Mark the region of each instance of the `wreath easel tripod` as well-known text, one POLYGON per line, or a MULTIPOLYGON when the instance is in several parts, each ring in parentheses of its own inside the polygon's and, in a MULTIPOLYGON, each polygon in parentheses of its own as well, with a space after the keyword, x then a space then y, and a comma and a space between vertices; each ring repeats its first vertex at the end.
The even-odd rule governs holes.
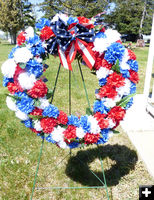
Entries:
MULTIPOLYGON (((102 185, 103 186, 90 186, 72 187, 60 187, 52 186, 47 188, 48 189, 52 190, 57 189, 93 189, 104 188, 106 191, 106 196, 108 200, 110 199, 109 196, 106 180, 103 166, 103 162, 100 155, 100 151, 99 153, 99 158, 101 166, 103 178, 103 180, 100 179, 93 171, 89 169, 89 170, 96 178, 102 185)), ((32 200, 36 185, 39 168, 40 163, 43 150, 44 144, 44 139, 43 137, 42 141, 38 158, 37 166, 35 174, 34 183, 33 181, 33 186, 32 190, 31 199, 32 200)), ((84 78, 81 67, 80 61, 81 60, 77 59, 78 63, 78 65, 82 81, 85 92, 85 94, 89 108, 90 108, 90 102, 88 97, 88 93, 86 88, 86 84, 85 83, 84 78)), ((57 73, 53 90, 53 92, 50 103, 52 104, 56 88, 60 71, 61 65, 61 63, 60 62, 57 73)), ((69 106, 69 115, 71 115, 71 71, 69 70, 69 106)), ((62 162, 69 156, 71 157, 73 154, 72 150, 70 149, 66 156, 58 163, 57 164, 54 168, 56 167, 62 162)), ((83 161, 77 157, 78 161, 83 165, 85 165, 84 161, 83 161)), ((46 189, 44 188, 40 188, 39 186, 39 190, 44 189, 46 189)))

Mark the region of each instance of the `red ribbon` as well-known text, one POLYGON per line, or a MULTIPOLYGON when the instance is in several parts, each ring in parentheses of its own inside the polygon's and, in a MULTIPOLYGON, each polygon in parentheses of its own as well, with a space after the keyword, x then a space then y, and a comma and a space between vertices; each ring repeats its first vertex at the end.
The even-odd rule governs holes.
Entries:
POLYGON ((88 66, 91 70, 95 63, 95 57, 93 52, 89 46, 86 42, 77 38, 73 41, 71 43, 65 52, 60 49, 60 47, 58 48, 59 56, 61 62, 64 68, 66 68, 70 70, 72 70, 72 68, 71 64, 75 58, 76 57, 76 53, 79 52, 87 66, 88 66))

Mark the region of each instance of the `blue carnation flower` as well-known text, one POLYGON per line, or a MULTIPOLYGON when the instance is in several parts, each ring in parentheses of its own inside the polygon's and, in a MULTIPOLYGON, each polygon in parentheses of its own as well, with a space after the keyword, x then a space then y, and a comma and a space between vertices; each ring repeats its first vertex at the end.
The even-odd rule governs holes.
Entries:
POLYGON ((39 18, 39 22, 35 24, 35 27, 40 30, 45 26, 50 26, 50 21, 49 20, 45 18, 41 18, 40 20, 39 18))
POLYGON ((71 116, 68 116, 68 123, 66 124, 71 125, 73 125, 77 127, 79 127, 80 123, 80 121, 78 117, 73 115, 69 115, 71 116))
POLYGON ((103 78, 99 80, 99 85, 102 86, 106 84, 107 80, 106 78, 103 78))
POLYGON ((24 92, 17 92, 13 95, 20 98, 26 97, 24 98, 28 98, 28 95, 24 92))
POLYGON ((69 144, 68 145, 71 149, 75 148, 79 146, 79 143, 77 142, 72 142, 69 144))
POLYGON ((45 52, 45 50, 42 44, 42 42, 39 37, 40 36, 34 35, 34 37, 28 39, 30 40, 27 41, 27 45, 28 44, 32 47, 30 49, 32 54, 35 56, 38 55, 46 53, 45 52))
POLYGON ((101 132, 102 138, 101 136, 97 142, 97 144, 103 144, 107 142, 109 138, 109 129, 102 129, 101 132))
POLYGON ((125 78, 129 78, 130 76, 129 70, 125 69, 127 70, 125 70, 120 67, 120 71, 123 77, 125 78))
POLYGON ((53 144, 57 142, 54 140, 53 141, 52 134, 50 134, 46 137, 46 141, 53 143, 53 144))
POLYGON ((24 125, 28 128, 33 128, 32 119, 28 119, 28 120, 21 121, 23 124, 24 122, 24 125))
POLYGON ((115 64, 118 58, 120 62, 121 61, 125 51, 125 48, 122 44, 118 43, 114 42, 116 43, 113 43, 108 47, 104 57, 105 61, 106 60, 111 64, 115 64))
POLYGON ((85 133, 90 132, 91 125, 89 121, 88 123, 88 117, 86 116, 81 116, 80 121, 80 125, 83 129, 85 133))
POLYGON ((130 68, 135 71, 138 72, 138 62, 135 60, 129 60, 128 59, 127 64, 129 64, 130 68))
POLYGON ((109 111, 109 107, 108 109, 104 104, 103 106, 103 101, 98 100, 97 99, 94 103, 93 109, 95 113, 98 112, 102 113, 101 114, 105 113, 105 114, 109 111))
POLYGON ((106 38, 107 37, 105 33, 103 32, 98 32, 97 34, 96 32, 95 38, 106 38))
POLYGON ((32 113, 32 111, 34 108, 34 102, 32 98, 28 97, 25 97, 21 98, 21 100, 17 100, 17 103, 16 104, 19 110, 27 114, 29 114, 31 111, 32 113))
POLYGON ((46 116, 50 117, 57 118, 59 114, 59 112, 58 108, 53 105, 50 105, 46 107, 45 108, 42 114, 44 115, 42 116, 46 116))
POLYGON ((78 19, 75 17, 69 17, 68 21, 67 22, 68 24, 77 23, 78 23, 78 19))
POLYGON ((29 60, 27 63, 26 68, 25 68, 28 73, 33 74, 37 77, 35 78, 39 78, 43 73, 43 65, 39 63, 35 60, 29 60))
POLYGON ((37 55, 41 55, 45 53, 45 49, 41 46, 43 45, 38 45, 31 47, 31 49, 30 49, 32 54, 35 56, 37 55))
POLYGON ((9 59, 13 58, 14 56, 15 51, 19 48, 21 47, 17 46, 13 48, 12 49, 9 55, 8 56, 9 59))
POLYGON ((132 106, 133 102, 133 98, 132 97, 126 105, 125 108, 126 110, 132 106))
POLYGON ((42 44, 42 41, 41 41, 39 36, 38 35, 34 35, 34 37, 30 37, 27 42, 27 44, 29 44, 31 46, 35 45, 42 44))
POLYGON ((131 83, 130 90, 130 94, 136 93, 136 84, 132 82, 131 83))
POLYGON ((4 76, 3 79, 3 86, 6 87, 8 86, 6 85, 10 82, 14 83, 12 82, 14 82, 13 78, 8 78, 4 76))

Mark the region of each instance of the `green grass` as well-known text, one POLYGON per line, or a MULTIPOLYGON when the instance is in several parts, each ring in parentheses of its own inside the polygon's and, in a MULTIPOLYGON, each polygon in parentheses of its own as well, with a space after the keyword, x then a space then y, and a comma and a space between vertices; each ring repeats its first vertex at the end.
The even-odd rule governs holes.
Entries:
MULTIPOLYGON (((29 199, 31 194, 34 178, 41 141, 40 138, 26 128, 20 122, 15 116, 14 112, 10 111, 7 107, 5 101, 7 89, 2 87, 0 83, 0 199, 5 200, 25 200, 29 199)), ((100 147, 101 155, 103 161, 110 197, 114 200, 134 200, 138 199, 138 189, 139 185, 153 184, 153 180, 148 173, 143 163, 137 154, 133 146, 124 132, 119 128, 121 134, 113 136, 107 144, 100 147)), ((41 160, 36 187, 69 186, 86 186, 99 185, 99 182, 90 173, 88 169, 92 170, 100 177, 102 177, 100 163, 98 159, 98 150, 95 146, 91 146, 83 150, 78 149, 72 151, 72 157, 67 157, 59 166, 55 168, 55 165, 65 156, 69 153, 68 150, 63 150, 58 148, 50 143, 45 142, 42 159, 41 160), (84 160, 86 166, 80 165, 76 158, 84 160)), ((105 190, 101 189, 60 190, 37 190, 36 188, 33 199, 46 200, 71 200, 86 199, 84 200, 94 199, 98 200, 105 199, 105 190)), ((78 115, 85 114, 85 111, 87 104, 77 63, 73 63, 74 73, 72 76, 72 113, 78 115)), ((60 109, 62 109, 68 113, 68 71, 62 68, 60 73, 53 103, 60 109)), ((140 68, 139 72, 140 78, 140 82, 138 86, 138 93, 142 93, 143 89, 147 57, 148 53, 148 48, 135 48, 140 68)), ((95 89, 99 86, 95 76, 90 73, 88 68, 82 66, 91 105, 93 104, 95 89)), ((53 88, 54 83, 59 61, 57 57, 55 60, 52 56, 47 62, 50 66, 45 75, 50 81, 48 81, 48 87, 53 88)), ((0 44, 0 66, 7 58, 7 56, 13 46, 6 44, 0 44)), ((0 74, 0 82, 2 82, 2 74, 0 74)))

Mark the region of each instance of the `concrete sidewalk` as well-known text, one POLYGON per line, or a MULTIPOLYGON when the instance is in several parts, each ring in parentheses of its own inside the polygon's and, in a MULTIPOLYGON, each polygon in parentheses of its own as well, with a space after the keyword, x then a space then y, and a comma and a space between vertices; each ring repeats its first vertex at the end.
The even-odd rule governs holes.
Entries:
POLYGON ((137 151, 141 158, 144 162, 150 174, 154 177, 154 118, 147 113, 144 106, 144 98, 142 94, 141 94, 134 96, 134 102, 133 106, 129 109, 124 120, 121 124, 121 125, 124 130, 128 135, 131 141, 134 145, 136 147, 137 151))

